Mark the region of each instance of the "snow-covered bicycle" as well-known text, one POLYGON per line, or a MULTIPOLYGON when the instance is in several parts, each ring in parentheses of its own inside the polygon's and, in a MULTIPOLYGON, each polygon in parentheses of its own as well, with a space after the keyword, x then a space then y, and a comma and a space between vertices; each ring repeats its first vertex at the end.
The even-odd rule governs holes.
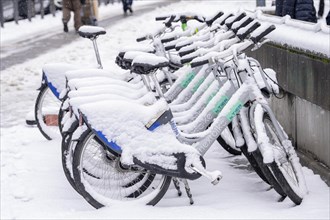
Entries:
MULTIPOLYGON (((285 192, 296 204, 300 204, 306 190, 300 164, 292 146, 278 124, 261 91, 253 76, 250 72, 245 72, 241 78, 246 78, 224 107, 212 124, 206 131, 196 134, 192 134, 190 138, 185 137, 183 142, 188 144, 175 143, 179 148, 169 146, 163 142, 165 137, 168 142, 174 144, 175 140, 167 133, 170 124, 177 137, 181 135, 172 119, 169 106, 161 99, 151 106, 147 107, 127 102, 120 102, 106 101, 79 106, 80 116, 90 128, 81 136, 75 149, 73 161, 73 171, 76 183, 81 194, 95 207, 99 207, 110 204, 112 200, 117 198, 126 199, 138 197, 146 194, 140 187, 146 190, 146 176, 147 170, 160 175, 166 175, 177 178, 190 179, 195 179, 202 175, 208 178, 215 183, 219 181, 220 172, 209 172, 204 169, 204 162, 200 156, 206 152, 222 131, 240 111, 244 105, 251 105, 255 120, 255 139, 249 138, 247 143, 251 144, 255 140, 263 158, 262 162, 269 166, 285 192), (95 176, 88 169, 103 170, 97 162, 108 164, 107 175, 103 177, 95 176), (160 116, 146 127, 152 128, 153 132, 143 132, 147 123, 151 118, 150 114, 145 113, 150 113, 160 116), (121 181, 126 182, 127 175, 132 177, 127 179, 133 189, 127 190, 118 187, 122 187, 121 181), (263 123, 260 123, 260 115, 270 118, 266 123, 268 129, 262 129, 263 123), (112 106, 116 104, 120 106, 119 111, 114 108, 110 108, 99 110, 102 106, 112 106), (155 148, 145 149, 140 147, 151 145, 156 144, 155 148), (115 184, 106 184, 112 181, 120 181, 115 184), (161 130, 161 136, 157 136, 157 130, 161 130), (155 138, 159 138, 162 142, 155 142, 155 138), (120 118, 108 117, 115 114, 120 118), (273 149, 277 149, 276 154, 272 153, 273 149), (140 182, 142 177, 142 185, 134 183, 140 182), (105 189, 98 184, 105 184, 105 189), (195 148, 189 148, 191 144, 195 148), (269 136, 273 138, 262 138, 269 136)), ((250 46, 257 44, 259 40, 274 29, 270 28, 263 31, 250 39, 234 45, 223 52, 208 54, 201 58, 197 58, 193 60, 192 66, 197 66, 209 63, 210 59, 216 62, 221 59, 246 49, 250 46)), ((153 57, 146 59, 146 54, 133 58, 133 71, 139 74, 153 73, 156 69, 168 66, 163 58, 153 57)), ((144 201, 149 204, 155 204, 162 196, 168 184, 168 179, 160 178, 155 191, 149 193, 144 201)), ((150 75, 157 89, 158 94, 162 96, 162 92, 154 75, 150 75)), ((248 129, 243 126, 243 131, 248 129)))

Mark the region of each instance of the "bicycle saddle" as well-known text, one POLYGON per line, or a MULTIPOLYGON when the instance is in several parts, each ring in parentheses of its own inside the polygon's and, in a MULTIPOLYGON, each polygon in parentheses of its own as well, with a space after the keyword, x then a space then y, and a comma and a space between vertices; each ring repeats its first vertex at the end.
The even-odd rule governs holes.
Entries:
POLYGON ((90 26, 84 25, 79 28, 78 33, 81 37, 85 38, 94 39, 100 35, 102 35, 106 34, 106 32, 104 28, 100 27, 90 26))
POLYGON ((131 69, 133 60, 136 56, 143 55, 147 55, 150 53, 139 51, 129 51, 127 52, 123 52, 119 53, 118 58, 118 62, 122 63, 121 64, 120 66, 124 69, 131 69), (122 56, 122 58, 119 57, 122 56), (121 62, 120 60, 121 58, 121 62))
POLYGON ((133 61, 131 70, 135 73, 140 74, 148 74, 153 72, 160 68, 167 67, 170 65, 169 60, 164 57, 157 56, 153 54, 143 54, 145 55, 140 55, 135 57, 133 61))

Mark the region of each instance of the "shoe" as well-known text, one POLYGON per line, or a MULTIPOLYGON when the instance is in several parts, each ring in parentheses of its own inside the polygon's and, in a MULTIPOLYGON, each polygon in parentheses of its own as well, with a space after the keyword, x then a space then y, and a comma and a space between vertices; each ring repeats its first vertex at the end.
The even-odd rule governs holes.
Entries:
POLYGON ((68 33, 66 32, 68 32, 68 27, 67 23, 64 23, 64 32, 68 33))
POLYGON ((132 6, 128 6, 128 11, 129 9, 130 13, 133 13, 133 11, 131 7, 132 6))

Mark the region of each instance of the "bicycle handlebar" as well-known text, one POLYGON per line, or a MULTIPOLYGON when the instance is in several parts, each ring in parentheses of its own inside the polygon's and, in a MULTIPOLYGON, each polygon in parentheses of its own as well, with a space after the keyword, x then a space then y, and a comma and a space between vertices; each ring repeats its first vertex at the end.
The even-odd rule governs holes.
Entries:
POLYGON ((233 17, 231 16, 235 16, 234 15, 230 13, 229 15, 228 13, 228 16, 222 20, 222 23, 221 21, 220 25, 224 25, 228 18, 233 17))
POLYGON ((190 15, 192 16, 186 15, 168 15, 170 16, 156 17, 155 20, 157 21, 161 21, 166 20, 170 18, 170 20, 166 23, 176 22, 180 21, 183 22, 187 22, 189 20, 196 20, 200 22, 205 22, 205 18, 201 16, 195 15, 190 15))
POLYGON ((195 49, 191 49, 189 50, 183 51, 178 53, 180 57, 182 57, 195 51, 195 49))
POLYGON ((170 46, 166 46, 163 48, 167 51, 175 48, 175 45, 168 45, 170 46))
POLYGON ((183 44, 179 46, 177 46, 174 48, 178 51, 182 48, 192 44, 192 42, 188 42, 190 43, 183 44))
POLYGON ((166 16, 162 17, 156 17, 155 20, 158 21, 166 20, 169 16, 166 16))
POLYGON ((246 26, 254 20, 253 18, 249 17, 244 21, 237 27, 232 29, 232 31, 236 34, 240 28, 242 28, 246 26))
POLYGON ((253 36, 249 38, 253 41, 253 43, 257 44, 256 43, 258 42, 265 36, 271 32, 276 29, 275 25, 272 25, 270 26, 260 33, 255 34, 258 36, 253 36))
POLYGON ((191 57, 189 58, 181 59, 181 64, 185 64, 190 62, 194 59, 198 57, 191 57))
POLYGON ((237 33, 237 37, 241 40, 245 39, 249 34, 259 27, 260 27, 260 23, 259 22, 255 22, 252 26, 247 29, 244 33, 238 34, 237 33))
POLYGON ((169 38, 161 39, 161 43, 167 43, 176 39, 175 37, 173 37, 169 38))
POLYGON ((243 12, 241 14, 237 16, 231 21, 232 20, 228 21, 228 19, 226 20, 225 25, 226 25, 228 29, 230 29, 234 22, 241 20, 241 19, 247 15, 245 14, 247 13, 243 12))
POLYGON ((215 20, 221 17, 224 13, 220 11, 219 13, 218 13, 212 18, 204 22, 209 26, 211 26, 215 20))
POLYGON ((191 67, 193 68, 204 65, 209 63, 209 60, 201 60, 203 61, 199 61, 191 63, 191 67))
POLYGON ((143 41, 147 39, 147 36, 145 36, 143 37, 137 38, 136 41, 139 42, 143 41))
POLYGON ((167 28, 168 26, 168 28, 172 26, 172 22, 174 21, 175 17, 176 16, 171 15, 173 16, 169 16, 171 17, 164 23, 167 28))
POLYGON ((210 58, 211 59, 216 60, 222 59, 231 55, 239 53, 243 51, 249 47, 254 44, 256 44, 264 37, 271 32, 276 28, 273 24, 265 29, 263 29, 259 32, 255 34, 257 36, 253 36, 249 39, 242 41, 244 42, 238 43, 233 45, 227 49, 221 52, 210 52, 210 53, 198 58, 194 59, 196 61, 191 62, 191 67, 195 67, 203 65, 209 63, 210 58))

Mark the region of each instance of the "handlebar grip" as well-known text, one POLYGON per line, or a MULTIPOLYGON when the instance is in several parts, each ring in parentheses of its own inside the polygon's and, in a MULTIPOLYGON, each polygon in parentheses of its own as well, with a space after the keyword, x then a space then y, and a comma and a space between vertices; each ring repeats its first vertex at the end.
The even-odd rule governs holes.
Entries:
POLYGON ((235 16, 231 13, 229 14, 228 15, 220 24, 220 25, 224 25, 227 19, 233 16, 235 16))
POLYGON ((260 41, 260 40, 271 32, 276 29, 275 25, 272 25, 270 26, 264 31, 257 36, 254 36, 250 38, 255 44, 260 41))
POLYGON ((211 26, 213 22, 224 14, 224 13, 220 11, 220 12, 216 14, 213 18, 207 21, 206 22, 207 25, 210 26, 211 26))
POLYGON ((163 17, 156 17, 155 20, 158 21, 160 21, 165 20, 169 17, 167 16, 163 17))
POLYGON ((185 64, 190 62, 197 57, 192 57, 190 58, 181 59, 181 64, 185 64))
POLYGON ((178 46, 175 47, 177 51, 178 51, 182 48, 184 47, 192 44, 192 43, 193 42, 182 45, 178 46))
POLYGON ((209 63, 209 61, 207 60, 202 60, 204 61, 193 62, 190 64, 192 68, 193 68, 204 65, 209 63))
POLYGON ((234 22, 241 20, 242 18, 246 16, 246 13, 244 12, 242 13, 238 16, 231 22, 227 23, 226 26, 230 29, 234 22))
POLYGON ((178 53, 180 57, 182 57, 195 51, 195 49, 190 49, 192 50, 183 51, 178 53))
POLYGON ((145 37, 141 37, 136 39, 137 42, 139 42, 143 41, 147 39, 146 35, 145 37))
POLYGON ((164 47, 165 50, 167 51, 173 49, 175 49, 175 45, 172 45, 164 47))
POLYGON ((175 37, 170 38, 162 39, 161 38, 161 43, 165 43, 175 40, 175 37))
POLYGON ((240 26, 235 29, 232 29, 232 31, 236 34, 240 28, 242 28, 246 26, 253 21, 253 18, 249 17, 248 17, 246 21, 243 22, 240 26))
POLYGON ((251 26, 245 33, 239 34, 236 36, 241 40, 242 40, 246 38, 249 34, 259 27, 260 27, 260 23, 258 22, 257 22, 251 26))

